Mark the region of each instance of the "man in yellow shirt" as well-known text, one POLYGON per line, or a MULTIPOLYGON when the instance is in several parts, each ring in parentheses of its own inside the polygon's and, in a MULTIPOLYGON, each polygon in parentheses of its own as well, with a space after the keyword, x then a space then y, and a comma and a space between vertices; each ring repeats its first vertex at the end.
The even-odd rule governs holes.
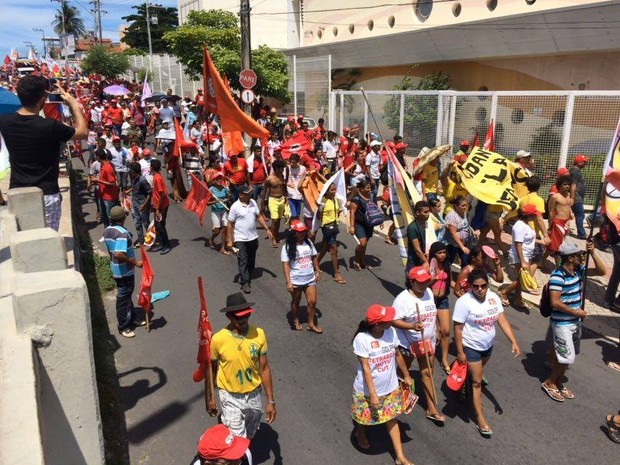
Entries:
MULTIPOLYGON (((222 412, 221 419, 234 435, 252 439, 259 427, 262 413, 261 393, 264 389, 267 402, 265 411, 267 423, 275 421, 276 413, 271 371, 267 359, 267 340, 263 329, 248 324, 249 316, 255 311, 251 308, 254 302, 247 302, 242 293, 235 293, 227 297, 227 306, 221 310, 230 321, 230 325, 213 335, 210 348, 214 378, 216 382, 222 412)), ((215 400, 208 385, 208 379, 204 379, 208 414, 213 417, 218 413, 215 400)))

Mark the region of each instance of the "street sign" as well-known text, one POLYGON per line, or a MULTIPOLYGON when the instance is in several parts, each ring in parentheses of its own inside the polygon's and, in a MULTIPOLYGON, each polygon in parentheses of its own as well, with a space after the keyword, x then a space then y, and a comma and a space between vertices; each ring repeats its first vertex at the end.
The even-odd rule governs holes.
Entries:
POLYGON ((250 89, 244 89, 241 93, 241 100, 246 104, 250 104, 254 102, 255 98, 255 93, 250 89))
POLYGON ((257 76, 255 72, 250 69, 243 69, 239 75, 239 81, 242 87, 246 89, 251 89, 255 87, 257 83, 257 76))

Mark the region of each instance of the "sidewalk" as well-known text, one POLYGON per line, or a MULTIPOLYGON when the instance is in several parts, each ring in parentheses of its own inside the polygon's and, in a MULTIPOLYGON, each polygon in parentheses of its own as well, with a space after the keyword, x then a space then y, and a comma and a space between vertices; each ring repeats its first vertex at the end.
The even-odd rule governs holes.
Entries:
MULTIPOLYGON (((587 282, 585 308, 589 315, 583 322, 584 327, 602 337, 616 343, 620 343, 620 314, 603 308, 604 298, 613 266, 613 256, 611 251, 601 251, 596 248, 596 252, 607 268, 606 276, 589 277, 587 282)), ((510 283, 515 276, 514 270, 504 267, 504 283, 498 283, 491 279, 491 285, 497 288, 510 283)), ((523 299, 537 307, 532 312, 536 312, 540 301, 540 297, 523 292, 523 299)), ((385 238, 392 221, 387 220, 383 225, 383 229, 375 228, 375 235, 385 238)), ((537 270, 535 277, 539 284, 540 288, 548 281, 549 275, 537 270)), ((566 240, 574 243, 585 250, 585 240, 580 240, 572 236, 566 240)), ((510 234, 503 231, 501 240, 510 247, 512 239, 510 234)), ((494 246, 491 231, 487 237, 487 244, 494 246)), ((594 266, 590 258, 589 267, 594 266)), ((459 269, 458 265, 454 266, 459 269)))

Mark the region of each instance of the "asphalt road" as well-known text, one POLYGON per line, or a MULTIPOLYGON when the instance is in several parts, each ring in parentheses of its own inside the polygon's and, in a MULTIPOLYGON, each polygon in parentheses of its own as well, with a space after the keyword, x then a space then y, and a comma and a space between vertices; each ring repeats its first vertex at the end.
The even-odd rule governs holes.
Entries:
MULTIPOLYGON (((339 285, 331 279, 328 256, 321 267, 325 272, 318 288, 319 324, 325 329, 323 335, 292 331, 289 326, 289 299, 277 250, 271 248, 262 230, 251 297, 257 310, 249 322, 266 329, 277 404, 277 419, 271 426, 263 423, 252 444, 254 463, 306 465, 323 464, 393 464, 390 441, 381 425, 369 433, 373 451, 365 454, 353 446, 350 414, 351 390, 357 364, 350 341, 369 304, 375 303, 390 304, 403 287, 403 274, 396 249, 377 237, 371 239, 368 250, 373 270, 358 272, 349 267, 355 244, 352 237, 342 232, 340 254, 346 285, 339 285)), ((548 371, 543 366, 547 321, 537 314, 524 315, 509 307, 506 311, 524 354, 520 359, 513 359, 508 342, 499 329, 493 355, 484 372, 490 384, 485 390, 484 405, 494 436, 484 440, 475 429, 472 413, 445 388, 445 376, 438 366, 435 378, 441 411, 448 417, 445 426, 438 427, 424 417, 424 398, 411 414, 399 417, 406 455, 417 464, 474 463, 511 464, 616 464, 619 448, 607 438, 602 429, 604 416, 620 408, 618 373, 607 368, 602 360, 616 349, 604 341, 586 333, 576 364, 569 370, 567 385, 576 392, 576 399, 559 404, 547 397, 539 388, 548 371)), ((173 204, 168 215, 168 228, 173 247, 171 254, 150 256, 155 275, 153 291, 171 290, 171 297, 155 304, 155 316, 150 334, 138 327, 136 338, 128 340, 113 332, 108 342, 117 349, 115 355, 125 415, 129 452, 132 464, 170 465, 190 463, 202 431, 216 422, 205 413, 202 384, 192 382, 192 372, 196 366, 198 310, 197 276, 203 276, 208 310, 215 331, 228 322, 220 311, 227 295, 240 289, 233 281, 237 269, 235 256, 226 257, 203 246, 211 224, 200 227, 196 216, 173 204)), ((83 209, 94 243, 102 236, 102 226, 95 224, 94 205, 91 198, 83 209)), ((116 328, 113 293, 105 300, 110 328, 116 328)), ((128 218, 127 227, 133 232, 133 222, 128 218)))

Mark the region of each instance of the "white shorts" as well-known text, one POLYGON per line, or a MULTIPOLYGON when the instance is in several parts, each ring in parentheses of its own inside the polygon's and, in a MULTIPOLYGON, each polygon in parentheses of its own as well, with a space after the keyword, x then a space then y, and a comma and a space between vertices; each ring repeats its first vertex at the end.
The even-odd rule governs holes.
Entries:
POLYGON ((220 388, 218 392, 222 413, 221 418, 222 422, 234 435, 252 439, 259 427, 261 418, 263 413, 262 407, 261 394, 262 389, 259 387, 252 392, 245 394, 230 393, 220 388))
POLYGON ((580 353, 581 322, 573 323, 568 323, 558 324, 558 322, 552 321, 551 326, 555 351, 558 362, 567 365, 574 364, 576 354, 580 353))
POLYGON ((213 229, 225 227, 228 225, 228 219, 226 209, 221 211, 211 211, 211 217, 212 225, 213 229))

